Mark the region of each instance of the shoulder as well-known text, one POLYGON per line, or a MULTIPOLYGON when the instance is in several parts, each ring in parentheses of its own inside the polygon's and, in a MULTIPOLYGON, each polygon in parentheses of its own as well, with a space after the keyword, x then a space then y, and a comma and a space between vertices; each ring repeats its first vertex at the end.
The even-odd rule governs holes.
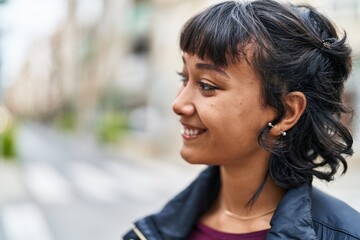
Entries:
POLYGON ((219 167, 213 166, 207 168, 199 174, 195 180, 187 187, 172 199, 158 212, 135 222, 133 229, 128 232, 124 237, 124 239, 139 239, 135 235, 144 237, 140 239, 186 239, 186 237, 193 228, 199 218, 215 199, 219 191, 220 185, 219 167))
POLYGON ((360 239, 360 213, 342 201, 336 198, 325 193, 314 187, 311 192, 311 197, 312 205, 311 209, 313 222, 315 229, 319 233, 329 233, 334 234, 340 236, 348 237, 344 239, 360 239))

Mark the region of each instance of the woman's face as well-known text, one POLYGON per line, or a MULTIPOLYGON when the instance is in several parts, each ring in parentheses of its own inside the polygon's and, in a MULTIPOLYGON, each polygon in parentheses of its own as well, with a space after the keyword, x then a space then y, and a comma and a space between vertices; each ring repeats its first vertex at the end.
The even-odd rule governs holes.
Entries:
POLYGON ((184 66, 181 74, 183 83, 173 104, 173 111, 180 116, 180 121, 183 127, 182 134, 183 143, 180 153, 185 160, 191 163, 218 165, 234 164, 262 157, 271 155, 259 146, 257 139, 259 133, 275 116, 275 109, 264 105, 261 98, 261 82, 255 74, 247 61, 243 60, 237 64, 224 68, 220 68, 205 60, 201 60, 197 56, 184 53, 183 58, 184 66))

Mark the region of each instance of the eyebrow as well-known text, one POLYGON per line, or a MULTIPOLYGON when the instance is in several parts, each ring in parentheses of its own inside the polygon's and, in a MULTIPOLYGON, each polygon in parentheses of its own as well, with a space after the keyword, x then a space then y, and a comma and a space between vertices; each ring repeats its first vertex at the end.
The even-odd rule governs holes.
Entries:
POLYGON ((207 70, 215 71, 219 73, 225 77, 228 78, 230 78, 228 74, 226 72, 219 68, 213 65, 205 63, 197 63, 196 66, 198 69, 207 70))
MULTIPOLYGON (((226 72, 219 68, 211 64, 205 63, 197 63, 196 66, 196 68, 203 70, 209 70, 217 72, 224 76, 224 77, 229 78, 230 78, 228 74, 226 72)), ((183 57, 182 56, 183 63, 186 64, 185 58, 183 57)))

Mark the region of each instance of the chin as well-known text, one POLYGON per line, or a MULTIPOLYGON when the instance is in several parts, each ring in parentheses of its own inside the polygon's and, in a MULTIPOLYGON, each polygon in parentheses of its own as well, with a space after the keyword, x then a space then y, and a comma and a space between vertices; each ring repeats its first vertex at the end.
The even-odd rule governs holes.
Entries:
POLYGON ((203 164, 208 165, 212 163, 209 163, 209 158, 204 157, 203 154, 198 154, 191 153, 188 151, 181 150, 180 153, 181 157, 187 162, 191 164, 203 164))

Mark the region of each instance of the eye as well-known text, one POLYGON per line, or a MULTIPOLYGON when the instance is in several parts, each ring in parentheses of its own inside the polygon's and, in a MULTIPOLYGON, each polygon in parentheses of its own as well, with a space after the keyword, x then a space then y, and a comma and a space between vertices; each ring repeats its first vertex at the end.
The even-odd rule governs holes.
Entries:
POLYGON ((201 90, 201 91, 208 92, 212 92, 218 89, 217 87, 200 81, 198 83, 201 90))
POLYGON ((177 73, 180 77, 180 81, 182 82, 185 87, 188 81, 188 77, 185 73, 181 72, 177 72, 177 73))

